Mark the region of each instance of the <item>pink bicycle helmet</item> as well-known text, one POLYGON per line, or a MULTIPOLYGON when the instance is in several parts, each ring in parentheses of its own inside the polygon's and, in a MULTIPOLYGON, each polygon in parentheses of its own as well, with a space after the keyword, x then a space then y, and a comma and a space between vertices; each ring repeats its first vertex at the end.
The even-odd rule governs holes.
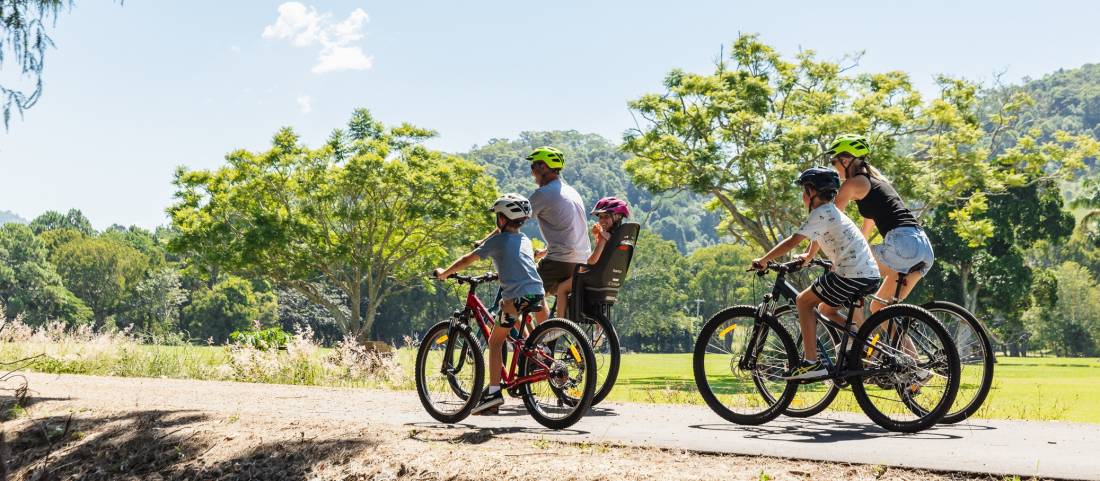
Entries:
POLYGON ((599 200, 591 211, 589 215, 596 215, 603 213, 619 214, 624 218, 629 217, 629 209, 627 203, 623 200, 613 197, 606 197, 599 200))

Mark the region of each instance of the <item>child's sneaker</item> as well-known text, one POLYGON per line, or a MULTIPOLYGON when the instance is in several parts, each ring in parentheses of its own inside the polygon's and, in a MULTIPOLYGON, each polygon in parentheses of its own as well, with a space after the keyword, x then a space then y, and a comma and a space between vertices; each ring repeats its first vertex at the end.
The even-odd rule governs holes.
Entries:
POLYGON ((793 370, 790 375, 782 378, 788 380, 808 380, 822 378, 828 374, 827 370, 820 360, 811 362, 803 359, 798 367, 793 370))
POLYGON ((472 409, 471 414, 495 414, 497 410, 495 409, 504 403, 503 395, 500 389, 490 393, 487 388, 483 393, 479 404, 472 409), (485 412, 491 410, 493 412, 485 412))

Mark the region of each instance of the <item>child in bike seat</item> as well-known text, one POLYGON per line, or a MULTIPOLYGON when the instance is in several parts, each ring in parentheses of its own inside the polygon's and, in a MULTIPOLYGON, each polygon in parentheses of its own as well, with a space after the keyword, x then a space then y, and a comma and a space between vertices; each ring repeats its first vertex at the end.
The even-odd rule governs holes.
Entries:
POLYGON ((808 217, 796 233, 785 239, 760 258, 752 260, 752 269, 765 269, 768 262, 785 254, 806 239, 812 241, 810 251, 798 257, 805 263, 812 259, 818 247, 833 263, 834 267, 815 280, 812 285, 797 296, 796 303, 802 335, 804 358, 786 379, 809 380, 827 376, 827 370, 818 357, 816 342, 816 324, 814 308, 819 306, 827 314, 835 314, 836 309, 853 299, 871 292, 880 284, 880 274, 869 245, 853 221, 837 208, 833 202, 840 186, 839 176, 834 170, 817 167, 813 167, 802 172, 795 183, 802 188, 802 201, 809 211, 808 217))
MULTIPOLYGON (((599 260, 607 244, 622 223, 624 219, 629 217, 629 207, 625 201, 614 197, 604 197, 599 200, 589 214, 597 217, 597 222, 591 227, 591 234, 595 239, 596 245, 585 263, 590 266, 595 265, 599 260)), ((558 299, 567 299, 572 287, 572 282, 566 282, 561 284, 558 291, 558 299)), ((555 317, 566 318, 567 303, 559 301, 555 317)), ((582 267, 580 272, 586 272, 587 268, 582 267)))
POLYGON ((502 196, 496 200, 490 210, 496 214, 496 222, 499 232, 491 235, 475 250, 458 259, 448 268, 435 270, 436 278, 443 280, 482 258, 491 258, 498 273, 502 292, 501 311, 489 340, 489 385, 483 393, 479 404, 472 410, 472 414, 488 414, 495 411, 504 401, 500 386, 502 366, 502 345, 521 312, 535 312, 543 309, 543 283, 537 272, 534 260, 534 253, 530 239, 518 230, 530 216, 532 211, 530 201, 519 194, 510 193, 502 196))

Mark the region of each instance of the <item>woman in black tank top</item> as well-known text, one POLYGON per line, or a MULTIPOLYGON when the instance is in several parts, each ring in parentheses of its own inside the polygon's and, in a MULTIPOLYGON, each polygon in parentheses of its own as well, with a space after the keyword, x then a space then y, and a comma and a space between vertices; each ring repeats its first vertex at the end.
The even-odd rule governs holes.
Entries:
MULTIPOLYGON (((933 257, 931 246, 917 219, 892 186, 867 160, 870 153, 869 143, 863 136, 852 134, 840 135, 831 145, 827 154, 843 181, 835 201, 838 208, 843 212, 850 201, 855 201, 860 215, 864 217, 862 232, 865 238, 869 239, 873 229, 876 225, 885 242, 873 247, 883 280, 877 296, 887 300, 893 297, 896 289, 900 271, 906 271, 923 261, 924 268, 907 276, 899 296, 904 299, 932 265, 933 257), (899 250, 906 251, 899 254, 896 244, 904 244, 899 250)), ((872 313, 885 306, 876 301, 871 304, 872 313)))

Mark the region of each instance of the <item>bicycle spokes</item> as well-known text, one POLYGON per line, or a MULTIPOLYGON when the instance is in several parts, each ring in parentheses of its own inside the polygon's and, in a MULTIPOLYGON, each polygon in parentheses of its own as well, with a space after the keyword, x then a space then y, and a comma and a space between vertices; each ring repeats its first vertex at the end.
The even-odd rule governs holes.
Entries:
POLYGON ((562 418, 571 414, 576 410, 577 401, 583 396, 586 383, 586 377, 594 375, 586 366, 581 350, 580 343, 585 342, 564 328, 552 328, 541 331, 537 338, 533 339, 534 349, 526 355, 526 377, 535 377, 528 387, 533 404, 539 413, 551 419, 562 418))
POLYGON ((949 363, 945 352, 951 348, 926 322, 910 317, 902 317, 888 320, 871 331, 869 338, 861 350, 863 368, 872 372, 866 378, 867 394, 879 411, 893 419, 901 421, 917 419, 926 415, 937 406, 949 392, 949 363))
POLYGON ((422 384, 422 389, 432 409, 443 415, 451 415, 463 410, 473 392, 478 388, 475 384, 476 365, 474 357, 480 355, 469 342, 469 337, 461 335, 449 335, 446 328, 432 330, 422 342, 422 352, 418 361, 422 365, 423 379, 419 380, 422 384))
POLYGON ((764 325, 756 326, 753 318, 735 318, 718 326, 708 340, 704 364, 707 382, 720 402, 734 412, 753 411, 768 405, 766 400, 757 393, 756 384, 774 397, 780 396, 788 383, 783 378, 788 371, 787 356, 782 341, 764 325))

